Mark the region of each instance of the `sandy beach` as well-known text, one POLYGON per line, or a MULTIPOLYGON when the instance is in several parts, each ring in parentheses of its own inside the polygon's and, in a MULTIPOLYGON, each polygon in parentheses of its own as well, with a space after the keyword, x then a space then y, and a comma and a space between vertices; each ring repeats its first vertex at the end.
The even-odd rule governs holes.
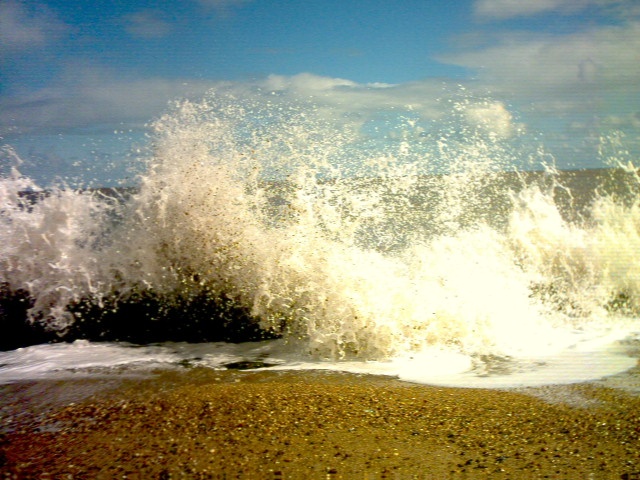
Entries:
POLYGON ((158 372, 152 377, 100 377, 34 382, 2 386, 0 469, 4 478, 125 478, 129 479, 208 478, 522 478, 640 479, 640 398, 621 391, 590 385, 580 385, 511 391, 442 388, 405 383, 389 378, 318 372, 221 371, 196 369, 158 372))

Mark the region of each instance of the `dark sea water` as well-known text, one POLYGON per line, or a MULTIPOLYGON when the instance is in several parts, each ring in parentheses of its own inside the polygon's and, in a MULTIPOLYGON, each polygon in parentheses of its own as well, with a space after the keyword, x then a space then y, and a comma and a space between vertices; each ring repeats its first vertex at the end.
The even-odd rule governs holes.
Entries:
POLYGON ((297 369, 332 369, 391 375, 415 382, 478 386, 525 385, 593 380, 633 369, 637 364, 640 327, 640 181, 635 166, 603 157, 603 169, 558 171, 545 155, 537 157, 485 132, 462 130, 463 134, 373 145, 346 129, 336 129, 296 108, 256 114, 228 102, 185 103, 158 120, 137 186, 127 189, 89 189, 43 188, 14 168, 0 180, 0 320, 3 332, 0 342, 0 382, 147 366, 297 369))

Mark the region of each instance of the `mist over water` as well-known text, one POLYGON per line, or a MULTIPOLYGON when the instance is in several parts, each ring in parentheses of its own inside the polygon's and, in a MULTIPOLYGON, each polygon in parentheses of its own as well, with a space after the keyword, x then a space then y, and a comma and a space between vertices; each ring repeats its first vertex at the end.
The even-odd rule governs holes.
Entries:
MULTIPOLYGON (((603 171, 558 173, 543 149, 494 121, 492 110, 463 101, 452 105, 451 116, 426 129, 407 111, 392 118, 340 119, 306 101, 265 103, 212 94, 199 103, 184 102, 156 121, 138 187, 131 190, 96 190, 42 189, 15 167, 0 180, 0 276, 4 299, 2 314, 8 319, 17 301, 24 307, 26 322, 63 339, 156 341, 239 340, 275 337, 284 367, 309 362, 352 362, 366 370, 367 362, 413 362, 405 378, 425 381, 431 371, 453 362, 455 371, 491 369, 507 358, 516 371, 519 359, 535 366, 534 359, 595 345, 603 351, 619 339, 633 338, 640 330, 640 180, 618 137, 603 138, 603 171)), ((612 370, 629 368, 636 360, 626 358, 612 370)))

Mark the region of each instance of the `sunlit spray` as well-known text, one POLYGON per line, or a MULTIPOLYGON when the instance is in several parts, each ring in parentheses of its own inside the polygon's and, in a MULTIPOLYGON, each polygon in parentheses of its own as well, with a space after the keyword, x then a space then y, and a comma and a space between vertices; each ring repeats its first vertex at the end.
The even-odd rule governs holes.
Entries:
POLYGON ((156 122, 137 191, 122 198, 59 188, 50 189, 34 202, 25 198, 24 191, 39 192, 38 186, 14 170, 2 180, 1 281, 13 291, 25 291, 33 301, 28 317, 60 332, 82 320, 72 306, 82 302, 116 309, 119 302, 146 291, 170 305, 201 298, 242 308, 261 329, 282 337, 287 348, 303 359, 332 362, 363 361, 389 362, 422 358, 426 376, 447 358, 461 358, 460 368, 469 369, 490 358, 527 358, 556 354, 579 343, 581 338, 619 331, 622 337, 636 330, 640 307, 640 214, 637 171, 626 163, 623 189, 594 191, 592 197, 569 211, 559 199, 570 190, 544 155, 526 155, 509 143, 515 132, 509 116, 494 103, 464 101, 453 105, 451 117, 428 135, 414 135, 416 120, 410 116, 396 118, 384 145, 368 136, 362 122, 338 121, 308 101, 257 102, 212 94, 200 103, 182 102, 156 122), (520 170, 546 167, 547 171, 525 174, 520 170))

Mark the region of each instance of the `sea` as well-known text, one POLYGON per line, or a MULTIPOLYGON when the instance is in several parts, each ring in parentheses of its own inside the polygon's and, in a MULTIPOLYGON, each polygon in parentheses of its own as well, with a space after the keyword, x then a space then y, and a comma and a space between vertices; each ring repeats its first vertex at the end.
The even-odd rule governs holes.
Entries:
POLYGON ((132 185, 73 188, 61 181, 45 187, 20 172, 20 157, 7 146, 3 149, 13 160, 0 179, 0 383, 154 371, 160 369, 326 370, 388 376, 415 383, 476 388, 504 388, 603 381, 640 393, 640 175, 617 136, 600 139, 607 144, 589 169, 559 169, 542 144, 527 137, 508 138, 484 124, 470 125, 459 112, 422 128, 415 118, 404 114, 371 120, 337 119, 308 102, 276 101, 258 104, 213 94, 198 102, 179 102, 152 123, 147 146, 135 160, 138 174, 132 185))

